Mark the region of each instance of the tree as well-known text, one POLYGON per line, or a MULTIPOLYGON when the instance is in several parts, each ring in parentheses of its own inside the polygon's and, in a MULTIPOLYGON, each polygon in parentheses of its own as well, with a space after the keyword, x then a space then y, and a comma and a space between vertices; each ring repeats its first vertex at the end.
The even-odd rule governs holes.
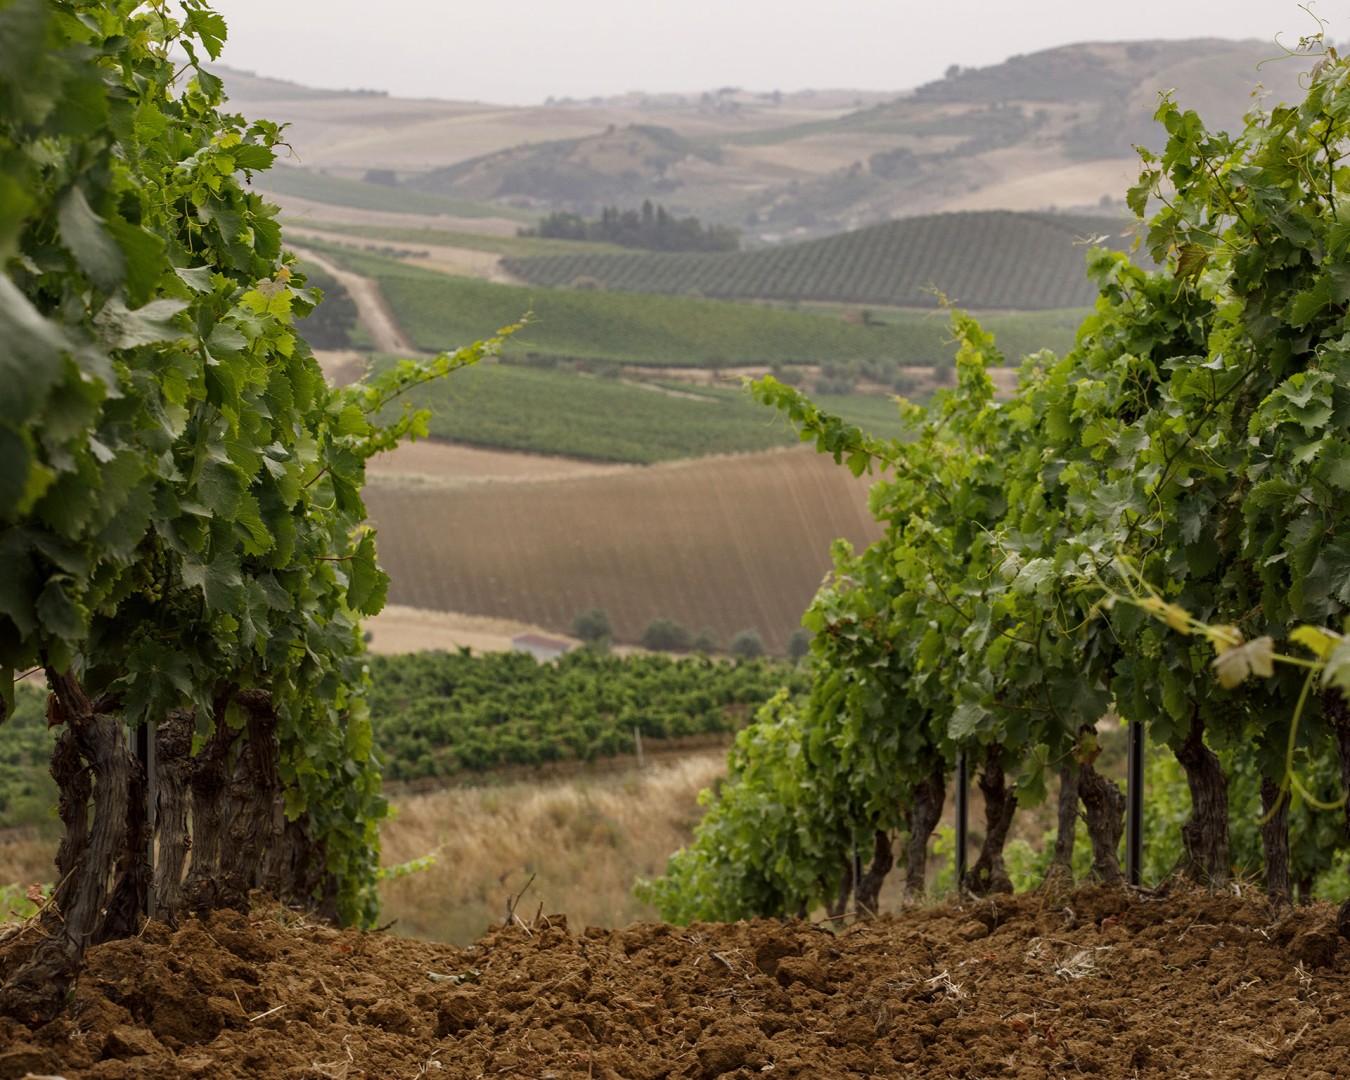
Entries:
POLYGON ((643 648, 655 651, 686 652, 692 647, 692 637, 686 626, 672 619, 659 617, 650 621, 644 629, 640 638, 643 648))
POLYGON ((744 659, 754 659, 764 655, 764 644, 761 636, 756 629, 745 629, 736 633, 731 640, 730 651, 733 656, 744 659))
POLYGON ((587 643, 593 643, 613 637, 613 627, 608 613, 602 609, 592 608, 578 613, 574 618, 572 624, 573 633, 587 643))

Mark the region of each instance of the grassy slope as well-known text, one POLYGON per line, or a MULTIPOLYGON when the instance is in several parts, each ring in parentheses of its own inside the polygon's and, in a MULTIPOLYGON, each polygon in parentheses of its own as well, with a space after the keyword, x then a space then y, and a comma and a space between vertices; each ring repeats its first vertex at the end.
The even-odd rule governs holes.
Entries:
MULTIPOLYGON (((436 437, 477 445, 598 460, 646 464, 706 455, 756 451, 795 444, 796 434, 738 388, 663 387, 561 370, 542 370, 497 364, 457 372, 453 377, 415 391, 411 400, 433 410, 431 433, 436 437)), ((821 397, 821 405, 880 435, 899 435, 896 407, 888 397, 821 397)))
POLYGON ((467 217, 493 217, 510 219, 532 224, 536 219, 536 215, 504 207, 412 190, 404 187, 378 184, 342 178, 297 167, 274 169, 258 177, 256 186, 265 192, 296 196, 328 204, 369 210, 467 217))
POLYGON ((506 355, 536 355, 672 366, 815 363, 874 358, 899 366, 932 364, 950 355, 946 322, 918 312, 895 316, 883 326, 869 327, 804 312, 676 297, 505 286, 439 274, 375 255, 329 245, 315 245, 357 272, 375 277, 397 319, 419 348, 435 351, 480 338, 532 311, 536 320, 507 345, 506 355))

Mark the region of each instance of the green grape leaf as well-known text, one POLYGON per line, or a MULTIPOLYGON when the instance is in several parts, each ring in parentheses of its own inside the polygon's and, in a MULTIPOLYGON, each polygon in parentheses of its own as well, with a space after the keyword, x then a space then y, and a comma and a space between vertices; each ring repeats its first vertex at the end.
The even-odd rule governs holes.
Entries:
POLYGON ((366 615, 375 615, 384 606, 389 578, 377 565, 373 533, 367 533, 362 538, 348 563, 349 583, 347 597, 348 606, 353 610, 366 615))
POLYGON ((58 217, 62 240, 94 283, 106 291, 111 291, 122 280, 126 265, 122 250, 105 229, 103 220, 93 210, 79 187, 72 187, 61 201, 58 217))
POLYGON ((37 411, 52 387, 62 376, 61 353, 72 346, 61 329, 45 320, 7 276, 0 274, 0 340, 5 344, 0 350, 0 418, 12 424, 23 424, 37 411))

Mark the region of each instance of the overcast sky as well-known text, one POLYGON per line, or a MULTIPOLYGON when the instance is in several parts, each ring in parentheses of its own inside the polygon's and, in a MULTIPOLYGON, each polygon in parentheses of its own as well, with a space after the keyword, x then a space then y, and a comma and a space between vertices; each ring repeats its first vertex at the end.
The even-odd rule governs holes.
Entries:
MULTIPOLYGON (((1200 37, 1257 38, 1274 44, 1277 35, 1291 46, 1317 26, 1292 0, 927 0, 498 0, 215 0, 231 31, 222 61, 230 66, 325 88, 368 88, 403 95, 528 105, 553 97, 607 95, 633 90, 689 92, 728 86, 760 91, 837 87, 901 91, 939 77, 952 64, 982 67, 1018 54, 1074 42, 1200 37)), ((1314 3, 1332 40, 1345 41, 1350 24, 1350 2, 1314 3)))

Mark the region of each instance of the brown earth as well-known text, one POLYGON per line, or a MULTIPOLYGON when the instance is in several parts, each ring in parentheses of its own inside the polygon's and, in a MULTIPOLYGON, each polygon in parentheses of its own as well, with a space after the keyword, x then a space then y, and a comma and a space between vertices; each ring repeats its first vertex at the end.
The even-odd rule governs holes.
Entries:
MULTIPOLYGON (((494 929, 468 949, 314 925, 272 908, 246 916, 225 911, 176 930, 151 922, 139 937, 95 947, 67 1013, 36 1031, 0 1017, 0 1079, 36 1074, 76 1077, 443 1078, 692 1078, 780 1076, 1284 1078, 1327 1080, 1350 1075, 1350 946, 1335 935, 1332 909, 1318 904, 1273 920, 1259 899, 1194 893, 1162 900, 1105 889, 1084 889, 1052 901, 1036 895, 918 909, 839 930, 802 922, 631 926, 621 930, 571 930, 560 915, 494 929)), ((37 931, 32 928, 0 947, 0 976, 23 957, 37 931)))

